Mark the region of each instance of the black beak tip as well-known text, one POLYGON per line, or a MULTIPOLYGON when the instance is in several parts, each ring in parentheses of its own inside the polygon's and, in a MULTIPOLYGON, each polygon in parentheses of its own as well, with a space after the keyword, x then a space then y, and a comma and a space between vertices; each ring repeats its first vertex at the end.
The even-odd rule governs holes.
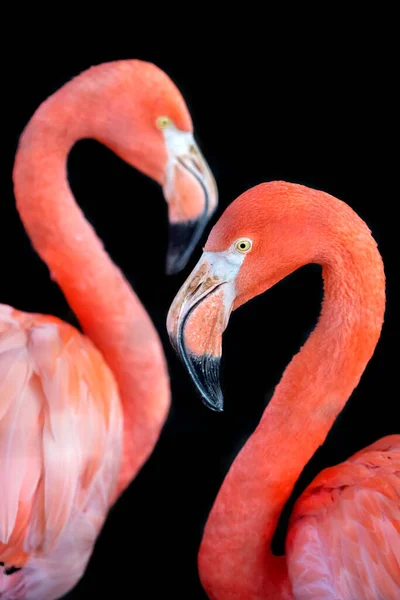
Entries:
POLYGON ((224 410, 223 404, 223 400, 222 396, 219 398, 210 400, 210 398, 204 398, 203 396, 203 402, 206 407, 211 410, 218 413, 222 413, 224 410))
POLYGON ((202 234, 204 228, 201 222, 196 220, 177 223, 172 223, 169 227, 169 236, 166 266, 166 271, 167 275, 173 275, 179 273, 187 264, 202 234))
POLYGON ((169 264, 168 259, 167 261, 165 270, 165 274, 168 276, 174 275, 178 274, 181 270, 181 269, 173 264, 169 264))
POLYGON ((170 249, 167 255, 165 271, 167 276, 175 275, 182 271, 186 265, 190 257, 183 256, 175 251, 171 251, 170 249))
POLYGON ((215 412, 223 412, 224 398, 220 387, 219 380, 220 357, 213 356, 208 354, 198 355, 189 353, 184 356, 186 364, 203 402, 207 407, 215 412))

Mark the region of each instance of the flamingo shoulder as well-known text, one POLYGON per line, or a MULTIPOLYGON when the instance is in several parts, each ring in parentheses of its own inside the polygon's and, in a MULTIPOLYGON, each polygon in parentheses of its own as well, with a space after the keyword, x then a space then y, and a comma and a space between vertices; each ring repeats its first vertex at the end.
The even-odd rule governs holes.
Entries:
POLYGON ((325 600, 333 598, 375 600, 394 600, 400 597, 400 435, 392 435, 381 440, 363 450, 341 465, 326 469, 314 480, 297 502, 292 516, 286 546, 289 575, 296 600, 325 600))

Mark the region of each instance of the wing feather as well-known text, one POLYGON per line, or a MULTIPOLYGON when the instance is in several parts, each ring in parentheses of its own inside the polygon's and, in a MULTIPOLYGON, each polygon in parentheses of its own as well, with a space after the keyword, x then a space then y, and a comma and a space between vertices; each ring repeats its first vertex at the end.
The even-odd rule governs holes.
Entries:
POLYGON ((313 482, 296 504, 287 541, 288 570, 296 600, 330 599, 397 600, 400 595, 400 436, 389 436, 357 454, 344 464, 324 471, 313 482))
POLYGON ((0 543, 6 544, 14 528, 17 515, 20 491, 25 471, 25 467, 23 455, 27 448, 27 439, 23 431, 24 427, 23 422, 27 423, 29 428, 29 419, 37 407, 34 402, 30 404, 28 412, 23 412, 24 398, 28 392, 27 387, 31 370, 28 361, 24 344, 26 338, 17 330, 11 327, 9 348, 6 342, 6 335, 2 331, 0 342, 0 497, 0 543))
POLYGON ((41 317, 21 324, 7 313, 7 321, 0 323, 0 561, 15 564, 26 560, 26 555, 33 552, 49 552, 59 541, 77 510, 86 511, 91 516, 93 525, 98 528, 104 520, 120 467, 122 428, 121 406, 115 381, 100 354, 85 337, 68 325, 41 317))

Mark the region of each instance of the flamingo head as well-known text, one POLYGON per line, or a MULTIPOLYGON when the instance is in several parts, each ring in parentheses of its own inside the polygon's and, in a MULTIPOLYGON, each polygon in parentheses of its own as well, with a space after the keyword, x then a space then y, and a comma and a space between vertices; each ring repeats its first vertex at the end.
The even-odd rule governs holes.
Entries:
POLYGON ((232 311, 255 296, 263 292, 301 266, 314 260, 318 247, 319 239, 315 221, 318 217, 318 211, 314 215, 309 207, 310 190, 302 186, 280 182, 273 182, 257 186, 245 193, 229 206, 212 230, 208 239, 202 256, 175 298, 168 313, 167 328, 172 343, 192 378, 205 404, 215 411, 223 411, 223 398, 219 381, 219 370, 222 348, 222 336, 232 311))
MULTIPOLYGON (((178 273, 187 263, 218 203, 217 187, 211 171, 194 138, 192 121, 183 97, 173 82, 161 69, 150 63, 136 60, 115 63, 110 71, 113 82, 105 81, 107 88, 112 90, 106 107, 102 127, 101 141, 107 145, 130 164, 159 183, 162 187, 168 207, 169 227, 169 244, 166 268, 168 274, 178 273)), ((100 105, 95 116, 97 122, 102 118, 100 105)))

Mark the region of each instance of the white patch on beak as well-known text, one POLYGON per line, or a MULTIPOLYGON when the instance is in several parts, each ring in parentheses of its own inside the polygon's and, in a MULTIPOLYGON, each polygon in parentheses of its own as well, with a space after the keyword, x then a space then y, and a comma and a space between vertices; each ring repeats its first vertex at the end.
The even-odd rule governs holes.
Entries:
POLYGON ((225 317, 223 326, 223 330, 225 329, 230 315, 232 306, 236 296, 236 278, 239 272, 245 258, 245 254, 237 252, 231 248, 221 252, 204 252, 200 261, 205 261, 209 264, 212 277, 224 283, 221 287, 223 294, 223 304, 225 308, 225 317))
POLYGON ((176 128, 174 124, 170 124, 168 127, 162 130, 164 137, 168 154, 170 160, 189 153, 189 148, 195 144, 193 134, 192 132, 185 132, 180 130, 176 128))
POLYGON ((172 122, 168 127, 162 130, 167 151, 168 159, 165 171, 165 178, 164 187, 165 197, 168 198, 172 195, 174 191, 173 187, 174 183, 174 168, 177 163, 179 158, 191 155, 190 154, 190 150, 195 144, 194 138, 192 132, 185 132, 177 129, 172 122))
POLYGON ((212 274, 222 281, 227 282, 231 281, 235 279, 245 258, 245 254, 233 251, 230 249, 220 252, 204 252, 202 258, 203 259, 208 262, 211 268, 212 274))

